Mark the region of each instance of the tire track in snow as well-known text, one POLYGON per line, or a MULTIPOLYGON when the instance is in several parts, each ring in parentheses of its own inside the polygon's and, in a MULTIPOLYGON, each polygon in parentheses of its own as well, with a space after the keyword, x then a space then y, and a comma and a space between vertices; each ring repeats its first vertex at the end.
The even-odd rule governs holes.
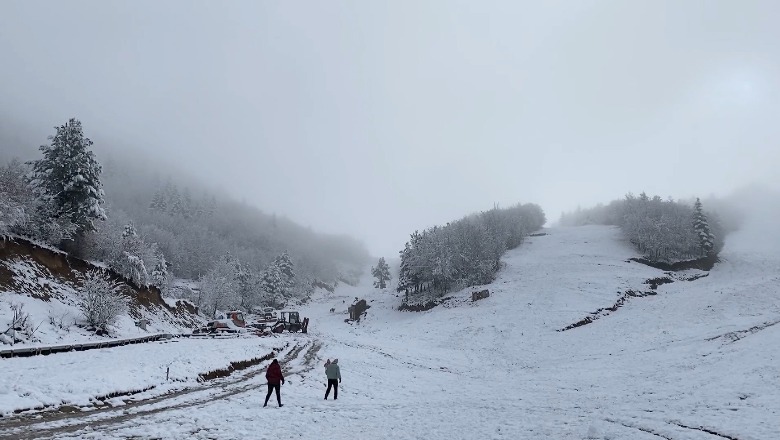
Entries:
POLYGON ((672 421, 668 423, 687 429, 699 431, 729 440, 739 440, 738 438, 723 434, 720 433, 702 426, 695 427, 693 426, 688 426, 681 423, 672 421))
MULTIPOLYGON (((213 386, 204 386, 189 388, 165 395, 129 403, 123 406, 107 408, 81 413, 57 413, 49 418, 33 420, 29 419, 13 419, 0 426, 5 429, 13 429, 14 433, 0 434, 1 440, 24 440, 34 438, 53 438, 62 434, 73 433, 86 428, 94 429, 123 423, 139 417, 180 409, 184 409, 206 404, 213 401, 230 397, 241 393, 255 390, 265 384, 247 383, 257 376, 265 372, 265 368, 259 367, 250 372, 232 380, 226 380, 213 386), (62 426, 45 427, 52 423, 66 423, 62 426), (193 400, 180 401, 179 399, 193 396, 193 400), (196 396, 204 392, 207 396, 196 396), (43 427, 36 430, 36 426, 43 427)), ((311 371, 314 357, 321 346, 320 342, 308 343, 301 345, 297 344, 280 360, 285 365, 300 356, 303 350, 308 349, 304 355, 304 367, 311 371)), ((285 368, 285 373, 290 374, 289 370, 285 368)))
POLYGON ((612 423, 623 426, 624 427, 638 430, 666 440, 676 440, 663 434, 657 432, 649 428, 639 426, 616 420, 616 419, 607 418, 606 421, 612 423))

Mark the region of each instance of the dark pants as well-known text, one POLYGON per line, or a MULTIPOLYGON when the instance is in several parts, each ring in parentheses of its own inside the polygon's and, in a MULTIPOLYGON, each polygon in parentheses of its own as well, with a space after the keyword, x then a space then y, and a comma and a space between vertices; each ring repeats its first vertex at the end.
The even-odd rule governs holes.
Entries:
POLYGON ((268 392, 266 397, 265 400, 264 406, 267 405, 268 401, 271 396, 275 388, 276 394, 276 396, 278 404, 281 405, 280 390, 280 385, 279 383, 273 384, 269 383, 267 384, 268 388, 268 392))
POLYGON ((328 379, 328 384, 325 397, 326 400, 328 396, 332 387, 334 391, 334 400, 337 399, 338 395, 338 379, 328 379))

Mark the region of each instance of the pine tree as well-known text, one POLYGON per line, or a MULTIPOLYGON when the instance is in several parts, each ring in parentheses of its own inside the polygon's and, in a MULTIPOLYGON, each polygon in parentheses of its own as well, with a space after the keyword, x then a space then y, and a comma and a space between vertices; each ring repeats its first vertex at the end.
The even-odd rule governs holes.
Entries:
POLYGON ((100 181, 101 167, 90 148, 92 142, 83 135, 81 122, 71 118, 65 125, 58 127, 56 135, 49 138, 52 144, 39 147, 44 157, 31 163, 33 168, 30 179, 30 183, 35 193, 44 203, 48 216, 57 219, 66 219, 76 226, 76 233, 80 235, 95 230, 93 220, 106 220, 106 215, 102 206, 104 202, 104 195, 100 181))
POLYGON ((376 279, 374 282, 374 288, 384 289, 387 287, 387 283, 391 278, 388 265, 385 260, 384 257, 380 257, 376 267, 372 267, 371 272, 376 279))
POLYGON ((288 253, 286 251, 276 258, 275 263, 279 270, 283 288, 286 292, 293 287, 295 278, 294 267, 293 263, 288 253))
POLYGON ((157 287, 164 292, 170 282, 171 275, 168 269, 168 264, 164 257, 159 251, 156 256, 156 262, 151 274, 151 284, 157 287))
POLYGON ((702 257, 703 256, 711 256, 714 250, 715 237, 712 233, 705 213, 704 213, 701 201, 698 197, 694 205, 693 226, 695 232, 698 239, 698 246, 702 257))
POLYGON ((111 264, 118 272, 128 278, 138 286, 145 286, 149 284, 149 277, 144 260, 141 256, 144 246, 143 240, 139 237, 132 223, 128 223, 123 229, 121 242, 122 252, 118 254, 116 260, 111 264))
POLYGON ((167 190, 168 200, 167 204, 168 206, 169 213, 174 216, 183 215, 184 211, 184 203, 178 189, 175 185, 171 185, 167 190))
POLYGON ((162 191, 158 189, 155 193, 150 204, 150 208, 154 211, 162 213, 166 211, 167 207, 166 201, 162 191))
POLYGON ((281 304, 283 301, 283 295, 284 291, 281 274, 278 266, 273 261, 263 273, 259 283, 261 289, 265 292, 266 296, 265 300, 268 304, 277 305, 281 304))
POLYGON ((294 266, 288 253, 284 252, 273 260, 266 269, 260 279, 260 288, 267 294, 266 301, 277 305, 283 303, 288 296, 295 284, 295 279, 294 266))

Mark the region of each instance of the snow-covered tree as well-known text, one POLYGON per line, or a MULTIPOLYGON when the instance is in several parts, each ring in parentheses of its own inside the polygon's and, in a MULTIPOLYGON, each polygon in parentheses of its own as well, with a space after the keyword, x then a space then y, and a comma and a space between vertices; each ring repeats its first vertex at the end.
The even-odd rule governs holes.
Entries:
POLYGON ((707 217, 703 210, 702 203, 698 197, 694 205, 693 222, 693 227, 697 237, 697 244, 702 256, 708 256, 712 254, 715 246, 715 237, 710 228, 707 217))
POLYGON ((171 281, 171 275, 168 269, 168 264, 163 255, 158 251, 155 256, 156 258, 156 262, 152 270, 151 277, 151 284, 159 288, 164 294, 171 281))
POLYGON ((167 211, 167 202, 163 193, 161 190, 157 190, 154 194, 149 206, 151 210, 162 213, 167 211))
POLYGON ((254 305, 258 304, 258 298, 256 298, 256 291, 253 282, 253 273, 238 260, 235 260, 233 277, 236 285, 236 290, 240 301, 241 309, 248 310, 254 305))
POLYGON ((121 252, 117 253, 110 265, 118 272, 129 279, 138 286, 145 286, 149 284, 149 277, 143 255, 146 245, 138 235, 133 223, 129 223, 124 226, 121 238, 121 252))
POLYGON ((200 295, 197 301, 197 306, 209 316, 215 317, 218 311, 224 311, 230 309, 237 309, 241 307, 241 299, 238 294, 238 287, 236 282, 235 271, 236 263, 234 258, 229 253, 219 258, 210 271, 200 279, 200 295))
POLYGON ((281 273, 277 264, 271 263, 264 271, 260 279, 259 286, 264 293, 264 301, 269 304, 279 305, 284 303, 284 295, 285 291, 281 273))
POLYGON ((285 251, 275 259, 274 264, 278 267, 282 281, 282 286, 286 291, 293 287, 295 280, 295 276, 294 265, 291 259, 289 254, 285 251))
POLYGON ((50 137, 51 144, 40 146, 43 158, 32 162, 32 171, 30 175, 30 183, 37 197, 43 202, 42 209, 46 209, 46 215, 56 219, 65 219, 75 225, 77 234, 95 230, 93 220, 105 220, 106 216, 103 206, 104 196, 100 179, 101 167, 90 148, 92 142, 83 133, 81 122, 71 118, 65 125, 58 127, 56 135, 50 137))
POLYGON ((37 197, 27 179, 30 170, 29 166, 17 160, 11 160, 8 164, 0 168, 0 235, 13 233, 52 244, 57 244, 66 239, 72 237, 76 229, 74 225, 66 218, 53 218, 47 214, 46 202, 37 197))
POLYGON ((21 226, 25 225, 34 207, 34 197, 25 181, 24 177, 27 171, 24 165, 17 160, 13 160, 6 165, 0 168, 0 236, 6 235, 21 226))
POLYGON ((669 198, 665 200, 658 196, 649 197, 645 192, 636 197, 630 193, 622 200, 614 201, 607 205, 600 205, 591 209, 579 209, 575 212, 563 215, 560 224, 570 226, 588 224, 603 224, 619 226, 626 237, 642 254, 646 258, 653 261, 670 263, 693 260, 717 254, 723 245, 721 224, 714 218, 709 218, 703 210, 701 202, 697 199, 692 205, 669 198))
POLYGON ((120 285, 110 280, 107 274, 98 270, 90 270, 82 278, 82 286, 80 291, 81 301, 80 308, 88 324, 96 329, 105 331, 108 325, 112 325, 121 314, 125 313, 128 303, 127 299, 120 291, 120 285))
POLYGON ((401 252, 401 264, 399 276, 398 291, 404 291, 408 297, 411 293, 432 292, 441 294, 458 288, 491 282, 500 265, 500 258, 506 249, 518 246, 527 234, 542 227, 545 222, 544 212, 537 205, 525 204, 503 209, 496 207, 489 211, 471 215, 443 226, 435 226, 421 232, 415 231, 401 252))
POLYGON ((259 286, 265 295, 265 302, 271 304, 280 305, 285 303, 295 285, 295 275, 293 263, 288 253, 284 252, 273 260, 266 268, 260 278, 259 286))
POLYGON ((387 282, 391 279, 389 267, 384 258, 385 257, 380 257, 376 266, 371 269, 372 276, 377 279, 374 282, 374 288, 385 289, 387 286, 387 282))

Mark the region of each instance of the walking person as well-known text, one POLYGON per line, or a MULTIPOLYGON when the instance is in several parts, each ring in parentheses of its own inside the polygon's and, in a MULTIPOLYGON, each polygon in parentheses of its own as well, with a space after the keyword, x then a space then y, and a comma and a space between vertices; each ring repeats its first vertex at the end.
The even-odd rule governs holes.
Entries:
POLYGON ((338 394, 338 386, 341 381, 341 377, 340 370, 338 363, 338 359, 334 359, 331 363, 326 363, 326 376, 328 380, 328 384, 325 396, 326 401, 332 387, 334 391, 334 400, 337 400, 338 394))
POLYGON ((280 365, 277 359, 274 359, 267 369, 266 375, 268 391, 263 407, 267 406, 268 401, 271 396, 273 391, 275 390, 279 408, 283 406, 280 396, 280 388, 281 384, 284 384, 285 380, 282 373, 280 365))

